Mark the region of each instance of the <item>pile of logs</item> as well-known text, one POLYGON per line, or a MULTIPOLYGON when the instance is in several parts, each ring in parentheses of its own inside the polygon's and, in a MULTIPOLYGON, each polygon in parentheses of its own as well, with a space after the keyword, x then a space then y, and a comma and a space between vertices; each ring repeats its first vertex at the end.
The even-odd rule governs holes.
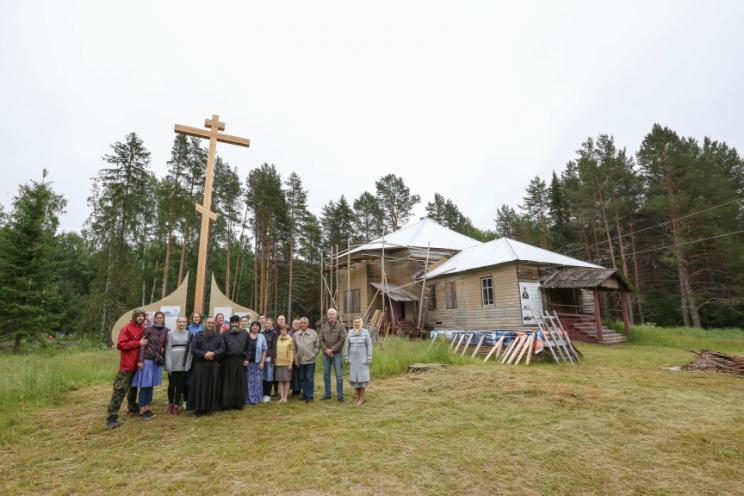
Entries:
POLYGON ((744 376, 744 356, 728 355, 723 353, 707 350, 688 350, 697 355, 695 360, 681 368, 685 370, 725 373, 730 374, 744 376))

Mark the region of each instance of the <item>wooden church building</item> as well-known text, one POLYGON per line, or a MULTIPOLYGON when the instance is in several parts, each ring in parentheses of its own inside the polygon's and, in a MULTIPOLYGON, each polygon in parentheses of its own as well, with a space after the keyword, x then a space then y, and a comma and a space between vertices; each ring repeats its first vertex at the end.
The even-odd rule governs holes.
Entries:
POLYGON ((534 315, 545 310, 557 312, 574 339, 610 344, 624 341, 625 337, 610 330, 602 324, 601 292, 613 292, 621 303, 623 320, 629 333, 626 293, 632 289, 619 272, 507 238, 500 238, 484 243, 451 230, 428 218, 423 218, 381 238, 336 254, 330 259, 322 281, 326 306, 336 305, 344 322, 349 322, 353 316, 360 315, 367 321, 376 316, 380 325, 379 332, 417 336, 430 329, 494 330, 532 328, 537 325, 534 315))

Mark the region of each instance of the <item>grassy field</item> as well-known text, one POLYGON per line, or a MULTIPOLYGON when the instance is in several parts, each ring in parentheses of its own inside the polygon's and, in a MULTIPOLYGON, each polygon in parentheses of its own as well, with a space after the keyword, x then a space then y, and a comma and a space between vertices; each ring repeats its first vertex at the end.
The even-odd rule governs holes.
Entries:
MULTIPOLYGON (((267 404, 203 418, 159 416, 147 423, 129 417, 122 428, 110 432, 104 428, 104 411, 109 397, 116 356, 108 352, 89 353, 86 363, 101 365, 105 381, 86 375, 69 381, 79 387, 74 392, 52 394, 53 400, 34 399, 23 420, 8 426, 0 452, 0 486, 5 494, 131 493, 190 494, 203 491, 245 494, 742 494, 744 467, 744 380, 731 376, 669 371, 665 367, 687 363, 693 356, 678 347, 629 344, 616 347, 581 346, 587 358, 580 366, 540 364, 526 368, 469 362, 421 375, 398 374, 412 361, 448 360, 447 350, 428 350, 425 343, 393 343, 377 353, 373 380, 365 406, 333 402, 267 404)), ((28 365, 10 361, 20 357, 0 357, 0 373, 16 373, 16 379, 32 377, 13 370, 28 365)), ((164 409, 165 391, 160 387, 155 396, 158 414, 164 409)), ((739 338, 729 350, 744 354, 744 339, 739 338)), ((5 400, 9 381, 3 381, 0 390, 5 400)), ((58 364, 79 359, 66 354, 58 364)), ((12 402, 22 404, 16 392, 12 402)))

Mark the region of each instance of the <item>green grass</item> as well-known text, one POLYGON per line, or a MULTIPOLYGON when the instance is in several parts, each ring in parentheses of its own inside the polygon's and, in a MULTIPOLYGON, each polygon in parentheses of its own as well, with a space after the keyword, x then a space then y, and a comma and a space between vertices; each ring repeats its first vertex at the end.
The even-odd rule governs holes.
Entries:
POLYGON ((48 354, 0 354, 0 442, 9 428, 23 419, 40 406, 58 404, 64 393, 86 386, 107 381, 113 381, 118 365, 118 352, 114 350, 103 350, 48 354))
MULTIPOLYGON (((37 354, 0 354, 0 443, 7 436, 9 428, 18 423, 39 407, 58 404, 65 393, 94 384, 112 382, 118 367, 119 351, 110 349, 95 351, 46 352, 37 354)), ((432 346, 420 341, 412 341, 391 337, 377 344, 371 371, 373 377, 381 378, 405 372, 411 362, 437 362, 457 364, 469 363, 469 359, 449 352, 446 345, 438 343, 432 346)), ((316 370, 318 376, 322 376, 322 359, 319 354, 316 370)))
MULTIPOLYGON (((120 430, 107 431, 103 424, 116 362, 116 352, 98 357, 111 367, 102 381, 59 396, 46 406, 39 404, 23 420, 8 427, 10 441, 0 447, 0 485, 4 494, 190 494, 208 489, 213 494, 426 494, 740 494, 744 471, 744 401, 744 380, 726 375, 668 371, 666 367, 687 363, 693 356, 679 347, 631 344, 609 347, 578 344, 586 357, 580 365, 541 363, 528 367, 475 362, 446 353, 446 348, 389 339, 375 354, 367 404, 359 408, 349 402, 271 403, 201 418, 165 415, 165 387, 156 388, 154 407, 159 416, 148 422, 126 417, 120 430), (467 363, 422 374, 403 374, 409 360, 467 363)), ((717 338, 693 347, 715 348, 717 338)), ((11 357, 1 356, 0 373, 9 370, 5 362, 11 357)), ((80 364, 76 354, 59 357, 80 364)))
POLYGON ((739 353, 744 352, 744 329, 703 329, 679 327, 673 328, 663 328, 650 325, 633 326, 631 332, 631 342, 635 344, 661 346, 688 349, 710 349, 722 352, 739 353))

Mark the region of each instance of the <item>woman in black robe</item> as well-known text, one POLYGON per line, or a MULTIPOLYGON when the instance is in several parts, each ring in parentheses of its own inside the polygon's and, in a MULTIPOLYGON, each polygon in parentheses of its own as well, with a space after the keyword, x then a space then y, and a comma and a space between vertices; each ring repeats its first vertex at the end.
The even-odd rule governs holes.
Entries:
POLYGON ((223 409, 243 409, 245 402, 247 376, 246 375, 248 339, 248 334, 245 330, 238 327, 239 317, 235 315, 230 318, 231 329, 223 334, 223 339, 225 343, 225 351, 222 358, 222 363, 220 371, 221 383, 221 405, 223 409))
POLYGON ((205 330, 199 333, 193 338, 192 347, 193 358, 191 384, 188 401, 191 409, 195 410, 197 416, 211 414, 217 405, 218 392, 217 387, 220 366, 218 360, 225 350, 223 336, 216 332, 214 318, 208 318, 205 330))

